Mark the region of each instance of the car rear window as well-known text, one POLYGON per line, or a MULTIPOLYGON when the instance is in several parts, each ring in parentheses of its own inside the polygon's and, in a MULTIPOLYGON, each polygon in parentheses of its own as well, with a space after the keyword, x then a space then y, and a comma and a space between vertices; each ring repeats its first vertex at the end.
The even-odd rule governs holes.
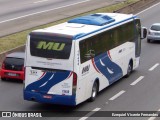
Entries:
POLYGON ((37 34, 32 33, 31 35, 30 33, 30 52, 32 56, 42 57, 45 58, 62 59, 69 59, 71 51, 72 43, 72 39, 67 37, 68 36, 63 36, 51 34, 43 33, 35 33, 37 34))
POLYGON ((18 65, 24 65, 24 59, 20 58, 7 57, 4 62, 5 64, 18 65))
POLYGON ((151 28, 151 30, 160 31, 160 26, 158 25, 153 25, 151 28))

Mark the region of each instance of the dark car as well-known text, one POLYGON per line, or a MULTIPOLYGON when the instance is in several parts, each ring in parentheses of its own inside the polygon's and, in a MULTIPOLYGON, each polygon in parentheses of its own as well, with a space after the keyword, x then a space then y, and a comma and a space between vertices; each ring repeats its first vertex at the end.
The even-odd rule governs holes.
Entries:
POLYGON ((1 80, 12 79, 17 79, 24 80, 24 56, 25 56, 24 52, 14 52, 12 53, 7 55, 2 64, 1 73, 1 80))

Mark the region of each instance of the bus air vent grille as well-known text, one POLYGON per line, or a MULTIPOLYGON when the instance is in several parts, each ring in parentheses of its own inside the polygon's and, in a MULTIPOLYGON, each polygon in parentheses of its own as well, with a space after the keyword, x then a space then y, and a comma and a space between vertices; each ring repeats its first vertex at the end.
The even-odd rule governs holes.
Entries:
POLYGON ((68 21, 68 23, 75 23, 82 24, 93 25, 102 26, 110 23, 115 21, 116 20, 111 17, 106 15, 98 14, 92 14, 90 15, 84 16, 75 18, 68 21))

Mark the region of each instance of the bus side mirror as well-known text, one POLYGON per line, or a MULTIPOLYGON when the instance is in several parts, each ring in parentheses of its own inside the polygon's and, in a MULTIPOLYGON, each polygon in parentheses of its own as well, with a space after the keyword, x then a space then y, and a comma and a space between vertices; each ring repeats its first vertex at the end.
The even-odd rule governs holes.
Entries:
POLYGON ((146 27, 142 27, 141 30, 141 39, 145 39, 147 36, 148 31, 146 27))

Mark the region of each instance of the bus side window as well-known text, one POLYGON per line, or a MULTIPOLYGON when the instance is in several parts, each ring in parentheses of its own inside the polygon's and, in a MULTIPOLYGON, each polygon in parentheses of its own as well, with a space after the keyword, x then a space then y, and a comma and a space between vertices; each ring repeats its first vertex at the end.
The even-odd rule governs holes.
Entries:
POLYGON ((80 41, 79 45, 80 51, 80 57, 81 63, 85 62, 86 60, 85 59, 85 55, 88 47, 85 40, 84 41, 80 41))
POLYGON ((88 38, 87 40, 80 41, 80 51, 81 63, 83 63, 87 61, 88 60, 89 60, 95 56, 95 50, 93 48, 92 38, 88 38))
POLYGON ((94 57, 95 57, 95 51, 91 49, 85 54, 85 58, 89 60, 90 59, 94 57))

